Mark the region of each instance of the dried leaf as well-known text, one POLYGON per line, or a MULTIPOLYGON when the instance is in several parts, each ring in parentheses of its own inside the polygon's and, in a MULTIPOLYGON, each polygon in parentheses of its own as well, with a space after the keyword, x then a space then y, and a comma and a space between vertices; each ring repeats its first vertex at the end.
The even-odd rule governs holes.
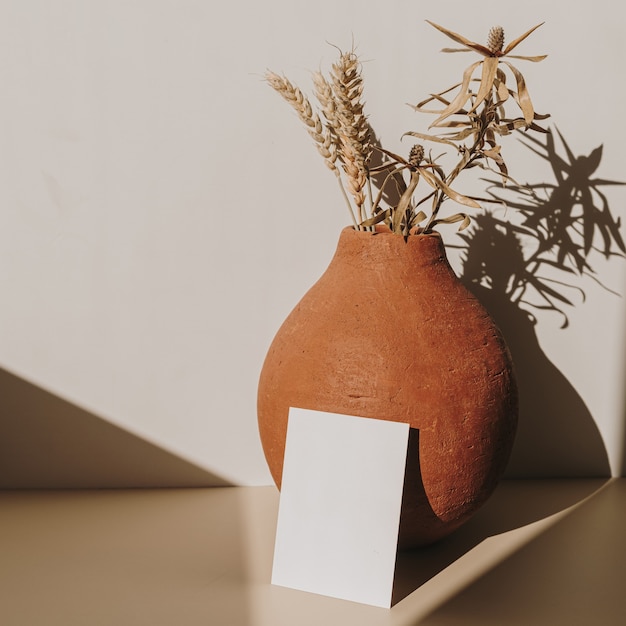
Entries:
POLYGON ((434 142, 446 144, 451 146, 456 149, 458 148, 457 144, 450 140, 445 138, 433 135, 416 132, 412 131, 407 131, 409 132, 404 133, 403 137, 408 135, 416 138, 434 142))
POLYGON ((522 35, 509 43, 503 51, 503 55, 507 55, 520 43, 524 40, 533 32, 545 23, 543 22, 533 27, 522 35))
POLYGON ((470 112, 475 111, 482 102, 491 94, 499 62, 497 58, 493 57, 487 57, 482 63, 482 73, 480 85, 475 101, 470 111, 470 112))
POLYGON ((446 194, 451 199, 458 203, 472 208, 476 208, 480 209, 482 207, 476 201, 455 191, 451 188, 443 181, 438 178, 428 171, 422 171, 422 175, 433 188, 438 188, 446 194))
POLYGON ((391 215, 391 209, 388 208, 384 211, 378 213, 372 217, 362 222, 360 226, 366 227, 373 226, 382 222, 389 218, 391 215))
POLYGON ((502 162, 502 157, 500 153, 501 151, 501 146, 497 146, 494 148, 489 150, 485 150, 481 153, 486 157, 498 162, 502 162))
POLYGON ((427 218, 427 216, 425 212, 421 210, 420 209, 414 216, 412 221, 414 225, 419 223, 425 219, 427 218))
POLYGON ((441 52, 448 53, 467 52, 471 52, 472 50, 468 48, 443 48, 442 47, 441 52))
POLYGON ((462 223, 459 227, 458 230, 459 232, 466 229, 470 225, 471 221, 470 217, 466 215, 462 223))
POLYGON ((393 226, 392 230, 397 233, 400 229, 401 224, 407 210, 411 206, 412 196, 419 182, 420 175, 420 171, 411 171, 411 179, 397 206, 394 211, 392 221, 393 226))
POLYGON ((461 35, 447 29, 433 22, 426 20, 426 22, 453 40, 460 44, 472 49, 484 56, 492 56, 492 52, 486 47, 471 41, 461 35))
POLYGON ((421 110, 424 112, 428 112, 437 113, 440 111, 429 111, 423 110, 423 106, 434 100, 436 100, 446 105, 450 104, 449 100, 443 97, 446 94, 456 89, 462 85, 462 83, 458 83, 453 85, 447 89, 437 94, 432 94, 427 98, 420 102, 416 105, 408 105, 417 110, 421 110))
POLYGON ((545 59, 548 55, 529 56, 507 55, 507 58, 520 60, 524 60, 534 62, 539 62, 545 59))
POLYGON ((464 72, 463 79, 458 93, 456 97, 432 124, 430 125, 431 127, 439 125, 444 119, 458 112, 463 108, 470 97, 469 85, 474 71, 483 61, 478 61, 469 66, 464 72))
POLYGON ((527 127, 526 119, 521 118, 517 118, 513 120, 502 120, 502 123, 496 127, 496 131, 501 135, 510 134, 511 131, 522 129, 527 127))
POLYGON ((458 213, 444 218, 439 218, 433 221, 431 228, 439 224, 451 224, 455 223, 462 222, 458 229, 458 233, 464 230, 471 224, 471 218, 466 214, 462 213, 458 213))
POLYGON ((509 97, 510 93, 506 85, 506 76, 503 70, 498 67, 495 81, 494 81, 500 103, 504 103, 509 97))
POLYGON ((515 77, 517 82, 517 88, 518 102, 523 114, 527 125, 529 125, 533 122, 534 116, 534 109, 528 92, 526 86, 524 77, 518 69, 510 63, 506 61, 504 61, 511 70, 515 77))

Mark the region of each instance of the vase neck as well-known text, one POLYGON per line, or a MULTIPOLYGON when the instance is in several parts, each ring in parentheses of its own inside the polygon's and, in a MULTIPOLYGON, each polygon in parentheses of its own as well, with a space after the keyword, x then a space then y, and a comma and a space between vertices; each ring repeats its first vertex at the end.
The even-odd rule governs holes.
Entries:
POLYGON ((395 268, 404 268, 414 271, 417 267, 443 263, 447 265, 447 259, 443 242, 439 234, 417 235, 412 235, 405 237, 395 234, 388 230, 379 229, 375 232, 358 231, 351 227, 346 227, 341 233, 338 244, 335 259, 347 262, 360 264, 365 268, 370 267, 374 264, 383 264, 388 267, 390 271, 395 268))

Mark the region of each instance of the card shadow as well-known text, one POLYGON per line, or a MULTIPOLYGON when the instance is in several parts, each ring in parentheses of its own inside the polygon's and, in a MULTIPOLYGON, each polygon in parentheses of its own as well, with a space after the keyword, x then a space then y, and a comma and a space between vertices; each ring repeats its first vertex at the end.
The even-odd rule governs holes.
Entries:
POLYGON ((0 489, 65 489, 132 488, 215 487, 231 485, 226 479, 153 444, 62 398, 0 367, 0 489))

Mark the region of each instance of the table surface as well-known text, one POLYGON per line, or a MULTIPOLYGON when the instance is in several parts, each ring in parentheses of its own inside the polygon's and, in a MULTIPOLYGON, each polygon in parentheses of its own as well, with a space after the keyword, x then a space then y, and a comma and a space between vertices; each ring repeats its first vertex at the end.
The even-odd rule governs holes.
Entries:
POLYGON ((622 626, 626 607, 626 478, 605 480, 534 480, 504 481, 487 504, 464 528, 432 547, 400 554, 397 565, 393 608, 383 609, 270 585, 270 579, 279 495, 274 487, 238 487, 177 489, 45 491, 0 491, 0 623, 4 626, 195 625, 212 626, 427 625, 622 626))

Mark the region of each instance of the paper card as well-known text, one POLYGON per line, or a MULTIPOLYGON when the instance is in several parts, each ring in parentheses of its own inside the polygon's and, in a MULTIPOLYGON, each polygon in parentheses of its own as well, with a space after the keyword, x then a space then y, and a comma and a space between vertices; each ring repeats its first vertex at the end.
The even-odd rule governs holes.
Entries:
POLYGON ((272 576, 273 584, 377 606, 389 608, 391 604, 403 486, 409 431, 408 424, 301 409, 290 408, 272 576))

